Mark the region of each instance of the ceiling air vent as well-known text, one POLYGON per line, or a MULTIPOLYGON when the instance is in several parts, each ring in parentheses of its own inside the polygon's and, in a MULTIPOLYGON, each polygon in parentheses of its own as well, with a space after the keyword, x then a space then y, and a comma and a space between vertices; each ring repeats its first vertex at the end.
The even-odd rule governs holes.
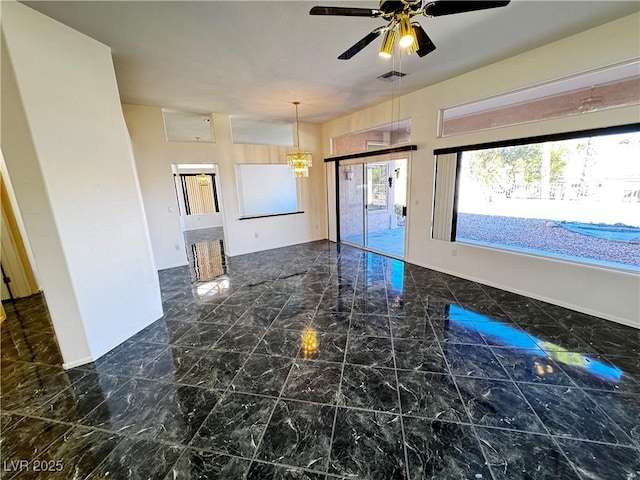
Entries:
POLYGON ((379 79, 388 82, 392 82, 394 79, 394 77, 402 78, 402 77, 406 76, 406 74, 398 71, 393 70, 388 72, 377 77, 379 79))

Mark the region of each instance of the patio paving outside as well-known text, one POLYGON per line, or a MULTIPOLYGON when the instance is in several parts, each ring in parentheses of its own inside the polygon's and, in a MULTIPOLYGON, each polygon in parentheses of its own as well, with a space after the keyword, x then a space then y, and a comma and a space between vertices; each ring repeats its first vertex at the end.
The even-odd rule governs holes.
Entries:
MULTIPOLYGON (((390 229, 377 231, 368 233, 366 249, 367 248, 377 252, 400 258, 404 258, 405 231, 404 227, 390 229)), ((360 246, 362 245, 362 235, 353 235, 341 240, 360 246)))

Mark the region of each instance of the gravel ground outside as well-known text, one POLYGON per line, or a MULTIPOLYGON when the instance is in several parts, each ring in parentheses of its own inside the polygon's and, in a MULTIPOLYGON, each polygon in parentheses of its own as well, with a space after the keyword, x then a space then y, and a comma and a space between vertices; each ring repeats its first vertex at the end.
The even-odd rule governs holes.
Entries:
POLYGON ((604 239, 572 232, 555 224, 552 220, 458 213, 457 230, 457 241, 470 240, 539 251, 545 253, 569 256, 640 267, 640 244, 633 244, 604 239))

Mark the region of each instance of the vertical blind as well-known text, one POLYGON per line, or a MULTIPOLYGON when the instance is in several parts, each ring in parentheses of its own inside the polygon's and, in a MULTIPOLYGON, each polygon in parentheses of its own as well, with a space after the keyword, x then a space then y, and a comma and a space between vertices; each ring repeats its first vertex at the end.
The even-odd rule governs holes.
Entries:
POLYGON ((193 215, 215 213, 219 212, 217 197, 214 180, 215 175, 206 173, 207 183, 201 182, 198 175, 188 174, 181 174, 180 176, 183 189, 186 213, 188 215, 193 215))
POLYGON ((438 154, 436 160, 435 187, 434 203, 432 227, 432 238, 445 241, 453 241, 454 206, 456 195, 456 179, 458 167, 458 153, 438 154))

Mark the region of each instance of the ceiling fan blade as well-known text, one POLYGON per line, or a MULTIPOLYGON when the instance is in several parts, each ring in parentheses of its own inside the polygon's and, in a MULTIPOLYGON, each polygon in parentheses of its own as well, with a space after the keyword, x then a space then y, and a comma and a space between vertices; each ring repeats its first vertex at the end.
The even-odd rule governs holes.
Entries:
POLYGON ((424 30, 418 23, 414 23, 413 26, 417 41, 418 47, 416 52, 420 58, 434 51, 436 47, 430 38, 424 30))
POLYGON ((336 7, 335 7, 315 6, 311 8, 309 15, 322 15, 345 16, 368 17, 377 17, 381 16, 382 11, 374 9, 366 8, 336 7))
POLYGON ((425 15, 435 17, 445 15, 461 13, 472 11, 501 7, 508 5, 511 1, 470 1, 448 0, 440 0, 428 6, 425 10, 425 15))
POLYGON ((338 55, 338 59, 344 60, 348 60, 354 56, 368 45, 374 40, 379 37, 381 33, 386 27, 382 27, 377 29, 376 29, 371 32, 339 56, 338 55))

